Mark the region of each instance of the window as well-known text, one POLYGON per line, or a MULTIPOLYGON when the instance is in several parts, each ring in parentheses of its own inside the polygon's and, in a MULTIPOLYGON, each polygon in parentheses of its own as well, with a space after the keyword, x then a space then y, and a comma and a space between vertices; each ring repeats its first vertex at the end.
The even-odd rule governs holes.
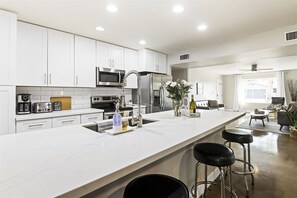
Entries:
POLYGON ((259 76, 255 77, 249 77, 242 79, 243 97, 244 95, 244 103, 270 103, 271 101, 271 97, 272 97, 276 96, 277 88, 276 90, 277 85, 276 80, 276 76, 274 77, 267 77, 259 78, 259 76))

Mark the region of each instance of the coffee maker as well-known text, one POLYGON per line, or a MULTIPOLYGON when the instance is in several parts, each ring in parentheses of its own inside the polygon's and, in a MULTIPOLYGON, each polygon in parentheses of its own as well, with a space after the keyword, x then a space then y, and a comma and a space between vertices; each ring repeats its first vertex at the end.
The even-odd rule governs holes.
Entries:
POLYGON ((30 114, 31 112, 31 94, 17 94, 16 101, 17 105, 16 103, 16 113, 19 114, 30 114))

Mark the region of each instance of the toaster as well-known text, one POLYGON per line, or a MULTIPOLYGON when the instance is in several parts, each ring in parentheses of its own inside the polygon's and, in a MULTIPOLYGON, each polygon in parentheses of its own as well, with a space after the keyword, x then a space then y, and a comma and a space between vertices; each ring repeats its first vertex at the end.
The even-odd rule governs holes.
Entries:
POLYGON ((49 102, 35 102, 37 103, 33 103, 33 113, 43 113, 52 112, 52 104, 49 102))

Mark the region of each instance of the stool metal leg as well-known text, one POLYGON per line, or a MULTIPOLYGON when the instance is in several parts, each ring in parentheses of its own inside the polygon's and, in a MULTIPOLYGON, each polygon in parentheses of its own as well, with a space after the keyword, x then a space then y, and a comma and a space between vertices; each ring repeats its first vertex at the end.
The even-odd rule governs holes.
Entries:
POLYGON ((224 173, 224 169, 220 167, 219 168, 221 173, 220 177, 221 175, 221 198, 225 198, 225 182, 224 173))
MULTIPOLYGON (((250 150, 250 144, 248 144, 248 164, 249 166, 248 167, 250 172, 252 172, 251 165, 250 167, 251 163, 250 150)), ((251 174, 252 180, 252 185, 254 185, 254 178, 253 173, 251 174)))
POLYGON ((200 164, 200 162, 197 162, 195 168, 195 175, 194 190, 194 198, 197 198, 197 186, 198 174, 198 170, 197 170, 200 164))
POLYGON ((205 163, 205 186, 203 196, 205 198, 206 197, 207 183, 207 166, 205 163))

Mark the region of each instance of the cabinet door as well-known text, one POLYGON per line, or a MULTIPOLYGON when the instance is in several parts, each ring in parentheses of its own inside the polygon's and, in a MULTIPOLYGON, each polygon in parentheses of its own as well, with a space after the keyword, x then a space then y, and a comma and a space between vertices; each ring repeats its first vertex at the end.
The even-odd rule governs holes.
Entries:
POLYGON ((41 130, 45 129, 52 128, 52 119, 50 118, 48 119, 41 119, 25 121, 17 121, 16 124, 17 129, 16 130, 17 133, 24 132, 28 132, 32 131, 41 130))
POLYGON ((112 45, 110 47, 110 55, 112 63, 112 67, 115 69, 124 69, 123 58, 123 48, 118 46, 112 45))
POLYGON ((1 106, 0 115, 0 135, 15 133, 15 86, 0 86, 0 102, 1 106))
MULTIPOLYGON (((124 68, 126 72, 126 73, 132 70, 138 70, 137 65, 137 51, 125 48, 124 51, 124 68)), ((137 88, 137 79, 136 75, 130 75, 127 79, 126 89, 127 88, 137 88)))
POLYGON ((78 87, 95 87, 95 76, 96 56, 96 41, 94 40, 78 36, 75 36, 75 86, 78 87))
POLYGON ((98 41, 96 42, 97 50, 97 64, 96 66, 98 67, 111 68, 112 64, 112 62, 110 58, 109 52, 110 44, 98 41))
POLYGON ((78 115, 76 116, 67 116, 63 117, 53 118, 53 128, 67 126, 80 124, 80 116, 78 115))
POLYGON ((149 71, 154 72, 156 71, 155 56, 155 52, 147 50, 146 51, 146 70, 149 71))
POLYGON ((91 114, 81 115, 81 124, 89 123, 91 122, 103 120, 103 113, 95 113, 91 114))
POLYGON ((17 19, 15 14, 0 10, 0 85, 14 85, 15 83, 15 67, 16 47, 16 27, 17 19))
POLYGON ((17 47, 17 51, 16 76, 17 74, 16 83, 17 85, 28 86, 47 86, 47 29, 39 26, 28 24, 29 23, 18 22, 18 28, 17 39, 18 43, 17 47))
POLYGON ((48 29, 48 86, 74 86, 74 35, 54 30, 48 29))
POLYGON ((156 59, 155 62, 157 72, 164 73, 168 72, 167 71, 166 58, 167 58, 165 54, 160 53, 156 53, 155 56, 156 59))

